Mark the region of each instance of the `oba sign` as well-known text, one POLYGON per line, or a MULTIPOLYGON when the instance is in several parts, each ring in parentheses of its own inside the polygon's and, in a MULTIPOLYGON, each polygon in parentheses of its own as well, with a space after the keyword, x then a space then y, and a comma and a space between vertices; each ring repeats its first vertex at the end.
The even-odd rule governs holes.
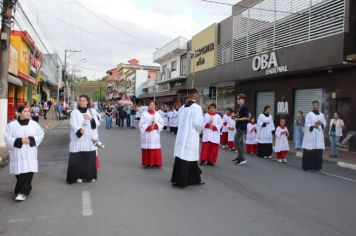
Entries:
POLYGON ((259 56, 254 57, 252 63, 252 67, 253 71, 266 71, 266 75, 273 74, 281 73, 283 72, 287 72, 288 70, 287 66, 279 66, 276 54, 275 52, 271 52, 270 54, 263 54, 259 56))

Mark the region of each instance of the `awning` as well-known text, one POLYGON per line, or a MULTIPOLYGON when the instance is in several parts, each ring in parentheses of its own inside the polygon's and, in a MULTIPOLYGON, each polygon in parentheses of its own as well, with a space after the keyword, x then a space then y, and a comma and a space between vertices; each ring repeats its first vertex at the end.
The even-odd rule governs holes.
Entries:
POLYGON ((18 78, 10 74, 8 76, 8 82, 13 84, 15 85, 19 85, 17 86, 23 87, 23 82, 18 78))

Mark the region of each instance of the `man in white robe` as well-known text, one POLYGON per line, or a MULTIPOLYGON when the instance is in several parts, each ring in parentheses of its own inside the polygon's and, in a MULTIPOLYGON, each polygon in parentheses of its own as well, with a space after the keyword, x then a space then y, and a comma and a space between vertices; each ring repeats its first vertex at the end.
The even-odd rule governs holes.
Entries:
POLYGON ((201 171, 198 165, 199 155, 199 145, 200 143, 199 136, 204 127, 204 120, 202 108, 195 101, 200 97, 196 89, 190 89, 186 92, 188 95, 187 103, 179 109, 179 114, 178 131, 175 144, 174 153, 175 159, 171 181, 173 186, 186 187, 184 186, 191 185, 204 184, 201 180, 201 171))
POLYGON ((326 126, 326 121, 325 117, 323 113, 319 112, 319 101, 312 101, 312 111, 308 113, 305 119, 305 129, 303 141, 302 145, 303 151, 302 167, 304 171, 314 171, 318 172, 322 169, 323 153, 324 148, 325 150, 324 135, 324 130, 326 126))

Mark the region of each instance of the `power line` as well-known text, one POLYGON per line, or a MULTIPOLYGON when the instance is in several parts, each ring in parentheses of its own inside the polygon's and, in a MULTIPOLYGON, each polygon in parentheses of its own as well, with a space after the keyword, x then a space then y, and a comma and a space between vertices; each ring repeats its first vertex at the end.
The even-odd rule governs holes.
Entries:
POLYGON ((75 3, 85 10, 99 19, 103 22, 115 29, 119 31, 121 33, 143 44, 148 47, 153 48, 157 50, 158 48, 152 45, 151 45, 140 39, 122 30, 108 21, 104 19, 104 18, 97 14, 93 11, 83 5, 77 1, 75 0, 73 0, 75 3))

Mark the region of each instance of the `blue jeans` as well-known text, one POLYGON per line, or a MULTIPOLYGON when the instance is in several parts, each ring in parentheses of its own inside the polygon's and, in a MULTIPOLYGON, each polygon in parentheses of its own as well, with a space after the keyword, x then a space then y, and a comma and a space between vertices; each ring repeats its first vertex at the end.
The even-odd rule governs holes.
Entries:
POLYGON ((135 121, 136 115, 130 115, 130 123, 131 127, 130 125, 131 128, 135 128, 135 121))
POLYGON ((337 144, 341 143, 340 142, 340 137, 335 135, 337 134, 336 133, 332 131, 330 134, 329 138, 331 146, 331 155, 339 156, 340 154, 339 148, 337 144))
POLYGON ((106 115, 106 129, 111 129, 112 127, 112 116, 108 115, 106 115))
POLYGON ((297 125, 296 132, 295 148, 296 149, 302 149, 302 143, 304 135, 303 128, 304 130, 304 127, 298 126, 297 125))
POLYGON ((126 119, 127 127, 130 127, 130 114, 126 114, 126 119))

